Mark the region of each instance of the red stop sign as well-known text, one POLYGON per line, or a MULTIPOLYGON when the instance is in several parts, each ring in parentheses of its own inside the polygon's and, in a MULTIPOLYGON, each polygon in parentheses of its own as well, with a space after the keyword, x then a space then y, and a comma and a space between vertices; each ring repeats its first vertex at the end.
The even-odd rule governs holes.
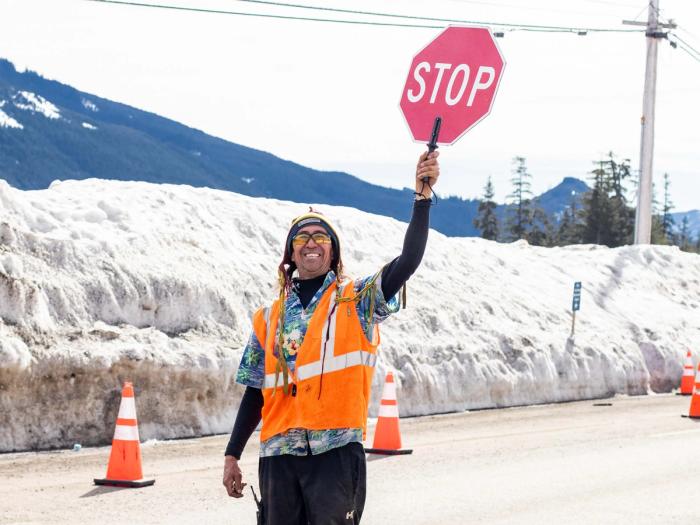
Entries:
POLYGON ((452 144, 490 112, 505 62, 488 28, 449 26, 414 57, 401 98, 400 107, 415 141, 427 143, 430 139, 434 121, 439 115, 442 119, 438 144, 452 144))

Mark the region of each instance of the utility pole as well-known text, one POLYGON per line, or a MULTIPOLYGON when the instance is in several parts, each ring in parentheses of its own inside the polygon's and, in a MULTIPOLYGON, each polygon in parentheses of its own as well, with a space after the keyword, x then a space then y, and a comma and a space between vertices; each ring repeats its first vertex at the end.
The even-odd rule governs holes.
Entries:
POLYGON ((649 244, 651 240, 652 210, 652 189, 655 103, 657 69, 658 39, 666 38, 667 33, 658 30, 662 28, 675 29, 676 25, 671 21, 667 24, 659 24, 658 20, 659 6, 659 0, 649 0, 648 17, 647 23, 623 20, 622 24, 633 25, 646 25, 647 52, 643 104, 643 112, 641 120, 640 172, 638 190, 638 201, 636 210, 634 244, 649 244))
POLYGON ((646 33, 647 41, 646 71, 645 76, 643 104, 643 112, 641 120, 640 172, 638 190, 638 201, 636 210, 634 244, 649 244, 651 239, 652 190, 655 104, 657 68, 658 39, 666 35, 658 31, 658 9, 659 0, 650 0, 646 33))

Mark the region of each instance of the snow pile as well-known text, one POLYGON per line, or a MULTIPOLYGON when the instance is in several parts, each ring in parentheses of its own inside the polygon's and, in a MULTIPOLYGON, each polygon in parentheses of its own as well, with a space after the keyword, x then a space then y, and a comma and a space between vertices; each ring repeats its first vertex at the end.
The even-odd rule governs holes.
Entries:
POLYGON ((27 91, 20 91, 13 96, 14 104, 17 108, 33 112, 39 113, 50 119, 60 119, 60 111, 55 105, 41 96, 27 91))
MULTIPOLYGON (((141 439, 180 437, 230 431, 242 388, 232 382, 254 310, 275 296, 275 274, 289 220, 308 208, 298 204, 183 186, 90 180, 55 182, 48 190, 21 192, 0 181, 0 451, 110 442, 123 380, 135 382, 141 439)), ((385 323, 370 415, 375 415, 385 370, 397 369, 400 414, 409 415, 671 390, 679 383, 684 353, 699 339, 700 257, 669 247, 627 247, 616 249, 588 246, 549 249, 530 247, 526 243, 500 244, 472 238, 449 238, 432 231, 424 263, 409 283, 408 308, 385 323), (577 316, 575 337, 570 337, 572 287, 575 280, 583 281, 582 309, 577 316)), ((351 275, 369 275, 400 252, 406 224, 348 208, 317 206, 335 221, 342 237, 344 260, 351 275)))
POLYGON ((2 109, 7 102, 4 100, 0 100, 0 127, 20 129, 23 129, 23 125, 3 111, 2 109))

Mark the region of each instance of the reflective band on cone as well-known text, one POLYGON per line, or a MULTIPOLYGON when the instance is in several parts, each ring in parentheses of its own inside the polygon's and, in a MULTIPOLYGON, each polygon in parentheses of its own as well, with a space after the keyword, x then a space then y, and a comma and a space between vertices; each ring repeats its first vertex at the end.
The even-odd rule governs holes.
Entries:
POLYGON ((380 404, 377 424, 375 430, 374 440, 372 448, 365 449, 366 453, 393 455, 408 454, 412 454, 412 449, 401 449, 401 439, 399 425, 399 413, 396 392, 396 385, 394 381, 392 372, 388 372, 385 381, 382 398, 380 404))
POLYGON ((695 375, 693 367, 693 362, 692 355, 690 350, 688 350, 684 366, 683 374, 681 379, 680 392, 681 395, 692 395, 695 375))
POLYGON ((399 417, 398 407, 396 405, 390 406, 392 405, 380 405, 378 416, 380 417, 397 418, 399 417))
POLYGON ((115 429, 114 440, 134 441, 138 442, 139 440, 138 427, 134 426, 117 425, 115 429))
POLYGON ((106 477, 105 479, 94 479, 94 483, 98 485, 106 485, 124 487, 141 487, 155 484, 155 480, 143 480, 138 428, 133 387, 131 383, 126 382, 122 390, 122 396, 114 433, 106 477))

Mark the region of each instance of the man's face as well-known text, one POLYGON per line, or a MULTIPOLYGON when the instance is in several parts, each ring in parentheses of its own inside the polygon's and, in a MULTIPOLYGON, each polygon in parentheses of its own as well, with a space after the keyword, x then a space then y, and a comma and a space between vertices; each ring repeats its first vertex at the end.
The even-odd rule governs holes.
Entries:
MULTIPOLYGON (((333 255, 332 242, 318 242, 310 237, 305 244, 293 240, 292 245, 293 249, 292 258, 297 267, 300 279, 308 279, 324 275, 329 271, 333 255)), ((299 238, 303 240, 305 234, 309 236, 319 233, 324 234, 328 237, 327 231, 321 225, 311 225, 301 228, 295 237, 303 235, 299 238)))

